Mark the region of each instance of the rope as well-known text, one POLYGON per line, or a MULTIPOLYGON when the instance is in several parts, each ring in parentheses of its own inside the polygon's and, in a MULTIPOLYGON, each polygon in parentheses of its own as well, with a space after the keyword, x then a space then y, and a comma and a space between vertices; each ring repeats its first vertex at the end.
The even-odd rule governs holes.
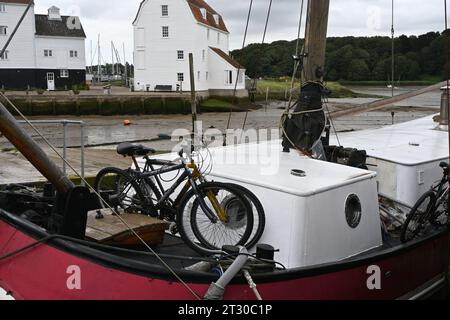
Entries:
POLYGON ((9 258, 17 255, 25 251, 35 247, 46 242, 55 237, 56 236, 52 235, 47 237, 46 237, 39 240, 31 244, 26 246, 7 254, 0 256, 0 262, 9 258))
MULTIPOLYGON (((448 31, 448 17, 447 4, 447 0, 444 0, 445 18, 445 32, 447 33, 445 36, 445 63, 445 70, 446 82, 447 88, 446 92, 447 94, 448 114, 449 120, 450 118, 450 94, 449 87, 450 89, 449 72, 449 45, 448 36, 449 38, 448 31)), ((450 209, 450 197, 448 197, 448 206, 450 209)), ((448 130, 449 132, 449 149, 450 147, 450 130, 448 130)), ((448 222, 450 222, 450 214, 448 217, 448 222)), ((449 121, 449 125, 450 127, 450 123, 449 121)), ((449 255, 450 257, 450 252, 449 255)))
POLYGON ((136 232, 116 211, 116 210, 109 205, 102 197, 78 172, 57 150, 44 136, 28 119, 4 94, 0 92, 0 96, 4 98, 13 108, 19 115, 43 140, 52 150, 85 184, 94 194, 98 196, 100 200, 131 232, 151 253, 155 255, 160 262, 179 282, 183 284, 188 291, 198 300, 201 300, 200 296, 195 293, 178 275, 136 232))
MULTIPOLYGON (((292 106, 292 92, 294 88, 295 82, 295 78, 298 71, 299 66, 303 64, 302 61, 294 61, 294 65, 293 74, 291 80, 291 86, 289 98, 289 101, 287 105, 286 112, 288 112, 292 106)), ((301 34, 301 30, 303 19, 304 4, 304 0, 301 1, 301 6, 299 19, 298 30, 296 46, 296 57, 299 57, 300 40, 301 34)), ((303 52, 302 54, 302 60, 303 58, 303 52)))
MULTIPOLYGON (((270 0, 266 18, 265 24, 262 41, 261 44, 262 46, 265 42, 266 36, 267 34, 268 26, 272 9, 273 0, 270 0)), ((243 125, 242 128, 242 132, 245 130, 246 125, 247 123, 249 112, 248 108, 247 110, 244 119, 243 125)), ((242 133, 241 135, 240 142, 242 139, 242 133)))
MULTIPOLYGON (((239 76, 241 69, 241 65, 239 64, 234 90, 233 96, 232 103, 230 107, 230 111, 226 130, 230 129, 232 115, 233 113, 233 105, 234 105, 237 93, 237 88, 239 77, 239 76)), ((242 51, 245 47, 246 41, 247 38, 249 25, 253 6, 253 0, 250 0, 249 8, 248 13, 246 24, 242 46, 242 51)), ((226 140, 227 134, 225 131, 224 136, 224 146, 226 146, 226 140)))

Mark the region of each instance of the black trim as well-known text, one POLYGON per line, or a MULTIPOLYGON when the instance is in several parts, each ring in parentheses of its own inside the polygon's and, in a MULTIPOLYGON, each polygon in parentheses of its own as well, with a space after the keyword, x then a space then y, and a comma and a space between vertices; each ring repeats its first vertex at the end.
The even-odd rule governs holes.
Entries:
POLYGON ((6 89, 15 89, 26 90, 28 87, 31 88, 47 89, 47 73, 54 73, 55 77, 55 89, 66 89, 70 90, 74 85, 81 86, 86 84, 86 70, 81 69, 79 70, 69 70, 69 77, 65 78, 61 77, 61 69, 0 69, 0 88, 4 87, 6 89))
MULTIPOLYGON (((254 274, 253 277, 256 283, 261 284, 273 282, 279 282, 321 275, 359 267, 372 264, 376 261, 387 259, 411 251, 432 241, 449 234, 449 227, 435 234, 423 239, 393 248, 360 255, 351 259, 335 263, 331 263, 302 268, 298 268, 261 274, 254 274)), ((104 267, 110 268, 150 278, 154 278, 173 282, 177 282, 169 272, 164 267, 129 259, 106 253, 102 251, 79 245, 67 240, 56 239, 49 241, 48 245, 60 250, 88 260, 104 267)), ((13 227, 37 240, 50 236, 46 231, 29 222, 0 209, 0 219, 13 227)), ((183 270, 177 270, 178 275, 186 282, 201 284, 209 284, 213 281, 218 280, 216 276, 206 273, 194 272, 183 270)), ((246 280, 242 278, 236 278, 231 284, 247 284, 246 280)))

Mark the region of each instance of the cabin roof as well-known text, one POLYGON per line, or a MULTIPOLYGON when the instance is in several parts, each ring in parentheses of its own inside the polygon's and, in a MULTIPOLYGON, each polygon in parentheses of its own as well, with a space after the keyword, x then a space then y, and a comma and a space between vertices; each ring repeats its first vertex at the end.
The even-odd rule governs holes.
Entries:
MULTIPOLYGON (((433 115, 408 122, 380 128, 339 134, 339 138, 342 145, 367 151, 367 154, 371 157, 407 166, 413 166, 448 159, 449 155, 448 136, 448 131, 437 130, 438 124, 433 121, 433 115)), ((338 141, 332 141, 333 144, 338 141)))
MULTIPOLYGON (((246 184, 304 198, 332 190, 376 177, 376 173, 374 172, 312 159, 308 157, 299 155, 297 152, 283 153, 280 139, 267 142, 253 143, 234 146, 210 148, 213 167, 211 177, 219 181, 232 181, 238 184, 246 184), (291 174, 292 169, 305 171, 306 177, 299 177, 291 174)), ((174 154, 161 155, 160 157, 169 160, 175 159, 178 155, 174 154)))
POLYGON ((49 20, 47 15, 35 15, 36 27, 36 35, 47 36, 86 38, 86 34, 80 22, 80 28, 70 28, 71 22, 67 20, 70 18, 80 19, 77 17, 61 16, 61 20, 49 20))
POLYGON ((235 60, 229 55, 220 49, 219 48, 211 47, 209 48, 211 49, 223 59, 227 62, 234 67, 238 69, 244 70, 246 68, 239 64, 240 63, 235 60))

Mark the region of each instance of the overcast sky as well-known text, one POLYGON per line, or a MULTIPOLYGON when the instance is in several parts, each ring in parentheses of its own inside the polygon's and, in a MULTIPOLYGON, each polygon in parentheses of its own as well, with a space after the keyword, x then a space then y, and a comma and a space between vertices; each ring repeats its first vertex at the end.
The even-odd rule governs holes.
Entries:
MULTIPOLYGON (((48 7, 55 5, 61 8, 63 15, 79 15, 88 37, 86 45, 89 58, 91 41, 96 42, 98 34, 101 34, 104 60, 111 61, 110 41, 114 41, 122 55, 122 43, 126 48, 127 61, 132 60, 132 22, 138 9, 141 0, 35 0, 36 6, 36 13, 45 13, 48 7)), ((329 36, 362 36, 389 35, 391 27, 391 0, 331 0, 329 31, 329 36)), ((442 31, 444 27, 444 0, 394 0, 396 8, 395 15, 396 33, 409 35, 425 33, 431 31, 442 31)), ((268 29, 267 42, 283 39, 291 40, 296 39, 301 0, 273 0, 273 9, 268 29)), ((210 5, 222 14, 231 33, 231 49, 241 48, 245 26, 250 0, 207 0, 210 5)), ((261 42, 268 5, 270 0, 254 0, 254 4, 247 43, 261 42)))

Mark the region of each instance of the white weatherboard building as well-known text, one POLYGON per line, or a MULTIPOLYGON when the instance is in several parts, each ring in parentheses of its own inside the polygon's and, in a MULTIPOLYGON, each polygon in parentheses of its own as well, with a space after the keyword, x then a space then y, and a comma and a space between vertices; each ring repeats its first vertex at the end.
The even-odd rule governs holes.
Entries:
MULTIPOLYGON (((23 21, 4 55, 0 59, 0 87, 16 89, 37 88, 52 90, 84 84, 86 79, 85 40, 86 36, 78 17, 61 16, 59 8, 52 6, 45 15, 35 14, 33 5, 23 21)), ((0 49, 2 48, 10 36, 31 0, 0 0, 0 49)))
POLYGON ((141 4, 134 22, 134 43, 135 89, 139 91, 189 91, 191 87, 189 65, 189 53, 193 53, 196 91, 209 92, 210 95, 230 95, 235 88, 236 82, 239 96, 245 95, 245 69, 229 56, 229 38, 230 34, 225 24, 223 17, 212 8, 204 0, 144 0, 141 4))

